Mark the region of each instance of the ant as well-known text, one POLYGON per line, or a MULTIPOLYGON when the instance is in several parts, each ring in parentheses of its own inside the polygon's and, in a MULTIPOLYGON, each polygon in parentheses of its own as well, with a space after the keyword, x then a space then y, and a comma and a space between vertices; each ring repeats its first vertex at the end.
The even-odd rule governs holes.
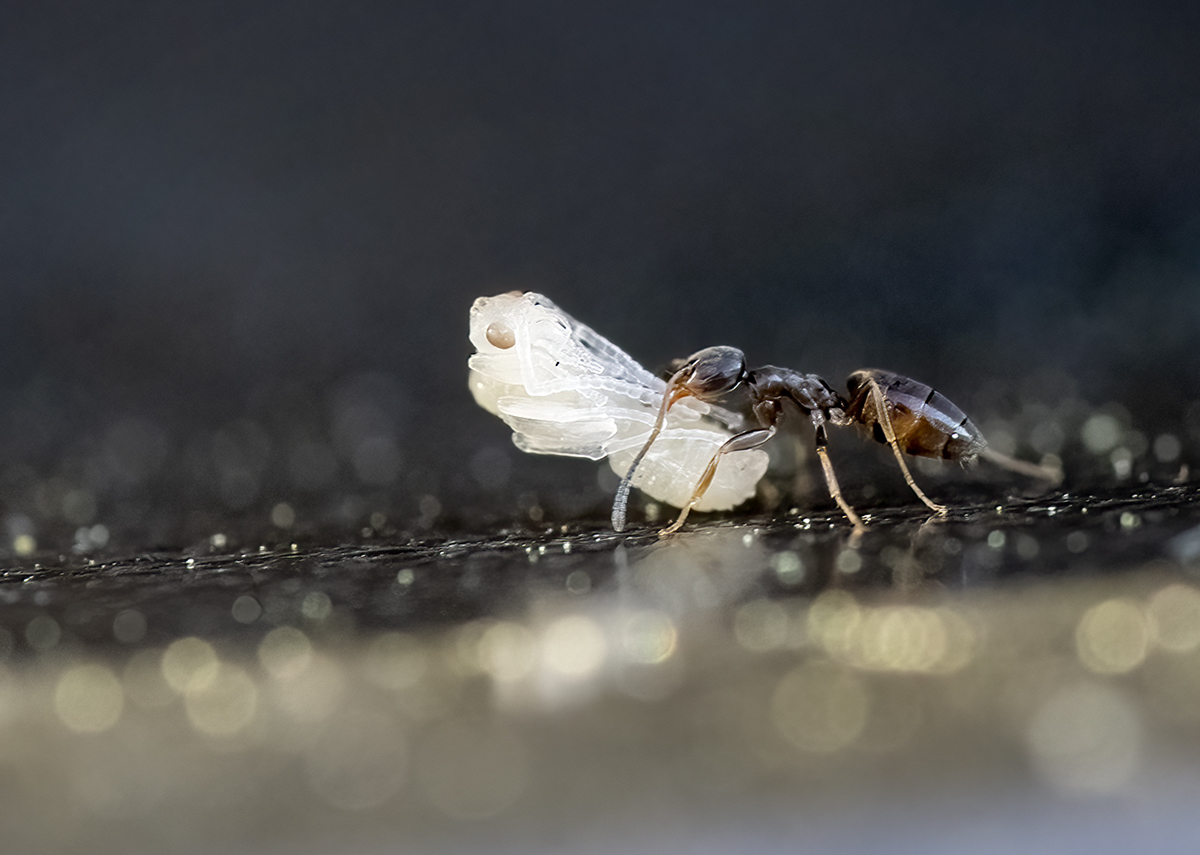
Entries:
POLYGON ((788 401, 809 417, 815 430, 816 449, 831 496, 852 523, 856 536, 866 530, 862 519, 844 499, 828 455, 826 425, 859 425, 870 430, 876 440, 891 447, 906 481, 920 500, 938 515, 945 515, 947 507, 932 501, 916 484, 906 463, 904 454, 952 460, 968 466, 982 456, 1005 468, 1057 483, 1062 474, 1053 468, 1020 461, 989 448, 980 431, 960 409, 937 390, 909 378, 885 370, 867 369, 854 372, 848 379, 849 399, 843 397, 819 376, 774 366, 748 369, 744 352, 728 345, 704 348, 685 360, 669 379, 653 430, 619 486, 612 509, 612 526, 619 532, 625 527, 628 498, 633 474, 662 429, 667 412, 677 401, 690 396, 710 404, 741 387, 747 390, 752 427, 727 439, 713 456, 675 522, 659 533, 664 537, 678 530, 710 485, 721 457, 727 453, 760 447, 775 436, 788 401))

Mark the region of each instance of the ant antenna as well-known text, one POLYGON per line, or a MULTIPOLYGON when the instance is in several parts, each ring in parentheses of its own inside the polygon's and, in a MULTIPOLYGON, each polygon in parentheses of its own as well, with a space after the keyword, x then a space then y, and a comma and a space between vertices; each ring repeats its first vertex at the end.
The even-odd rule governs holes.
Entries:
POLYGON ((675 402, 691 394, 680 381, 685 374, 691 374, 693 368, 689 365, 677 372, 669 381, 662 405, 646 442, 634 459, 619 486, 614 499, 611 517, 611 524, 616 532, 624 531, 626 520, 627 505, 634 473, 661 431, 668 410, 675 402))

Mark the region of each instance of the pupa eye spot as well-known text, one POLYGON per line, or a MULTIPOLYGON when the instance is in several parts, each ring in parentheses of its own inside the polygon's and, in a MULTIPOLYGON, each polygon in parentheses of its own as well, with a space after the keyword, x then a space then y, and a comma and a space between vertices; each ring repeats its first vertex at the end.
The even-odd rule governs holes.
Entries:
POLYGON ((515 345, 516 341, 515 335, 512 329, 500 322, 493 322, 487 328, 485 333, 487 341, 495 347, 504 350, 510 349, 515 345))

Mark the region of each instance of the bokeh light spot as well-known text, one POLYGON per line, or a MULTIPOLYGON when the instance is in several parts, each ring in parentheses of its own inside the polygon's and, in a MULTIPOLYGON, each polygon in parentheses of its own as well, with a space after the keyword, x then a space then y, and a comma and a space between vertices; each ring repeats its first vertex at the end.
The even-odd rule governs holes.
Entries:
POLYGON ((849 658, 851 650, 857 639, 857 632, 862 620, 862 610, 851 593, 839 590, 829 590, 816 597, 808 609, 806 625, 808 638, 831 654, 841 658, 849 658))
POLYGON ((299 674, 309 667, 313 655, 312 646, 307 637, 302 631, 293 627, 283 626, 272 630, 265 635, 259 644, 257 653, 260 663, 276 679, 289 679, 299 674))
POLYGON ((674 625, 668 616, 660 612, 647 610, 632 613, 623 621, 622 644, 625 656, 629 661, 644 664, 656 664, 665 661, 675 652, 677 641, 677 633, 674 625))
POLYGON ((504 682, 512 682, 524 678, 531 672, 536 661, 536 641, 532 633, 522 625, 507 621, 500 621, 487 628, 479 639, 479 661, 483 670, 496 680, 504 682))
POLYGON ((242 595, 236 598, 231 608, 231 614, 235 621, 244 624, 250 624, 257 620, 262 614, 262 608, 257 599, 249 595, 242 595))
POLYGON ((1081 439, 1090 452, 1097 454, 1102 454, 1114 448, 1121 439, 1121 426, 1117 419, 1111 415, 1103 413, 1098 413, 1089 417, 1084 423, 1081 430, 1081 439))
POLYGON ((542 660, 547 667, 561 675, 573 677, 586 677, 600 668, 607 654, 607 645, 603 634, 593 619, 580 615, 572 615, 557 619, 547 627, 542 636, 542 660))
POLYGON ((147 621, 142 613, 134 609, 125 609, 118 613, 113 619, 113 634, 116 640, 124 644, 134 644, 141 641, 144 637, 147 629, 147 621))
POLYGON ((291 505, 285 502, 280 502, 273 507, 270 514, 271 522, 275 527, 283 529, 289 529, 295 524, 295 512, 291 505))
POLYGON ((124 695, 120 682, 108 667, 97 664, 76 665, 64 672, 57 682, 54 699, 55 711, 61 722, 71 730, 82 733, 96 733, 109 729, 119 720, 124 704, 124 695))
POLYGON ((1190 652, 1200 647, 1200 591, 1189 585, 1177 583, 1168 585, 1154 594, 1148 602, 1147 613, 1153 638, 1159 646, 1174 652, 1190 652))
POLYGON ((162 673, 168 684, 177 692, 181 693, 202 688, 215 678, 219 667, 219 661, 214 649, 208 642, 196 637, 186 637, 172 642, 164 652, 161 661, 162 673))
POLYGON ((30 620, 25 631, 26 640, 30 647, 37 651, 42 652, 51 650, 57 646, 61 638, 61 629, 54 619, 45 615, 40 615, 30 620))
POLYGON ((946 656, 947 634, 940 615, 933 610, 906 606, 873 609, 867 612, 861 627, 861 656, 863 666, 870 669, 900 671, 929 671, 946 656))
POLYGON ((833 753, 853 743, 862 732, 868 718, 869 698, 864 685, 858 677, 825 661, 808 661, 785 675, 776 686, 771 703, 771 720, 782 735, 801 750, 817 753, 833 753))
POLYGON ((1142 728, 1137 714, 1123 695, 1111 687, 1087 683, 1059 689, 1032 718, 1027 734, 1027 744, 1036 768, 1044 779, 1053 787, 1069 793, 1099 795, 1113 792, 1128 782, 1137 765, 1141 754, 1142 728))
POLYGON ((322 621, 328 618, 332 610, 332 602, 330 597, 322 591, 311 591, 304 598, 301 605, 301 614, 306 618, 313 621, 322 621))
POLYGON ((1098 674, 1116 674, 1128 672, 1140 665, 1146 656, 1149 634, 1146 617, 1137 603, 1127 599, 1111 599, 1088 608, 1076 629, 1076 645, 1079 657, 1086 668, 1098 674))
POLYGON ((184 697, 188 718, 197 730, 212 736, 230 736, 242 730, 252 721, 257 707, 257 689, 252 679, 244 670, 234 665, 221 663, 212 678, 199 685, 189 687, 184 697))

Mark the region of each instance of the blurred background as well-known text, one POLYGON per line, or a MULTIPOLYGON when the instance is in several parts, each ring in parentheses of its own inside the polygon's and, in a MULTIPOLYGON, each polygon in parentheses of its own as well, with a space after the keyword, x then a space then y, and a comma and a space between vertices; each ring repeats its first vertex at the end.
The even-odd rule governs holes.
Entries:
MULTIPOLYGON (((200 3, 10 3, 0 25, 0 493, 11 539, 26 533, 44 548, 70 548, 81 528, 103 525, 111 546, 185 545, 234 519, 270 530, 273 508, 298 530, 351 531, 370 515, 465 526, 522 514, 518 496, 551 480, 570 484, 543 504, 563 519, 604 509, 591 464, 518 459, 501 424, 473 406, 465 389, 466 313, 474 297, 516 288, 540 290, 653 368, 712 343, 738 344, 752 360, 817 371, 837 385, 856 367, 883 366, 936 385, 984 424, 1011 416, 1017 399, 1116 405, 1114 419, 1143 433, 1142 457, 1160 433, 1196 433, 1200 318, 1200 12, 1187 3, 1005 2, 964 7, 955 3, 606 3, 583 8, 555 3, 200 3)), ((1075 427, 1030 451, 1063 454, 1075 427)))

